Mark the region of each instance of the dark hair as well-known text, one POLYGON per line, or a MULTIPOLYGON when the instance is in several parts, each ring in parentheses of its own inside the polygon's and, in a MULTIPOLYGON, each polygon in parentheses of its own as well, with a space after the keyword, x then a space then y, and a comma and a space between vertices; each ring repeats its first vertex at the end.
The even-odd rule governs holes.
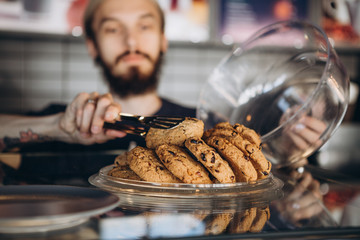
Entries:
MULTIPOLYGON (((93 20, 96 10, 103 0, 90 0, 84 15, 84 27, 86 38, 91 38, 89 39, 95 40, 95 34, 92 27, 93 20)), ((157 2, 156 0, 147 0, 153 2, 158 11, 160 16, 161 26, 161 32, 164 33, 165 29, 165 18, 164 13, 160 6, 157 2)))

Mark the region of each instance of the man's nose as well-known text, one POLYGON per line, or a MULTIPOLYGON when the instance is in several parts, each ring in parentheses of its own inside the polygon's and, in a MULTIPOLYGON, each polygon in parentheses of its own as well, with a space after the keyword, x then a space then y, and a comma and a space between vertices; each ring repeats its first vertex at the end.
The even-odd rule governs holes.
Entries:
POLYGON ((130 52, 135 52, 137 47, 137 43, 135 35, 131 32, 129 30, 128 33, 126 35, 125 39, 125 43, 127 47, 130 52))

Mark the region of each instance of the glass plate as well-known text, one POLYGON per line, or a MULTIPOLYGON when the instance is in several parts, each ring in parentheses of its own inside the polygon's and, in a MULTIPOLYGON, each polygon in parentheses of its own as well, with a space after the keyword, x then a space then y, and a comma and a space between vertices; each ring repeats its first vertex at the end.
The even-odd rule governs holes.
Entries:
POLYGON ((214 210, 214 205, 218 210, 241 208, 241 209, 263 204, 279 198, 283 195, 282 190, 283 182, 271 174, 267 178, 250 183, 206 184, 165 183, 157 183, 125 179, 108 176, 108 173, 115 165, 110 165, 101 169, 98 173, 93 175, 89 178, 89 182, 93 185, 105 190, 112 192, 120 197, 120 206, 134 207, 138 208, 173 209, 182 210, 201 209, 214 210))
POLYGON ((24 186, 4 186, 0 187, 0 233, 30 233, 43 232, 62 229, 75 226, 85 222, 91 217, 104 213, 116 207, 119 202, 118 196, 99 189, 91 188, 54 185, 26 185, 24 186))

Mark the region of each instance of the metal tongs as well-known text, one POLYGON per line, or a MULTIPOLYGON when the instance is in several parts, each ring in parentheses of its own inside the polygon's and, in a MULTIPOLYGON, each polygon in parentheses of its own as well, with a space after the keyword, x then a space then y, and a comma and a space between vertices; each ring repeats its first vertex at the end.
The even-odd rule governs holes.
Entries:
POLYGON ((112 129, 122 131, 127 133, 141 136, 145 136, 150 128, 169 129, 173 128, 177 126, 186 119, 185 117, 163 116, 143 116, 135 115, 124 113, 120 113, 116 119, 112 122, 104 122, 103 128, 108 129, 112 129))

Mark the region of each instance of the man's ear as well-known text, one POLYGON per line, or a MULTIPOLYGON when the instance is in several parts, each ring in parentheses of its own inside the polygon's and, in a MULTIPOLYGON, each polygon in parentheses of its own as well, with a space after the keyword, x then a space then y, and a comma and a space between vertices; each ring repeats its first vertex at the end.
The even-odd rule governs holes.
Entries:
POLYGON ((167 50, 168 48, 168 41, 165 35, 166 34, 162 34, 161 39, 162 37, 161 46, 161 50, 164 54, 167 50))
POLYGON ((86 40, 86 45, 89 53, 92 58, 94 59, 98 56, 98 52, 94 42, 92 39, 88 38, 86 40))

